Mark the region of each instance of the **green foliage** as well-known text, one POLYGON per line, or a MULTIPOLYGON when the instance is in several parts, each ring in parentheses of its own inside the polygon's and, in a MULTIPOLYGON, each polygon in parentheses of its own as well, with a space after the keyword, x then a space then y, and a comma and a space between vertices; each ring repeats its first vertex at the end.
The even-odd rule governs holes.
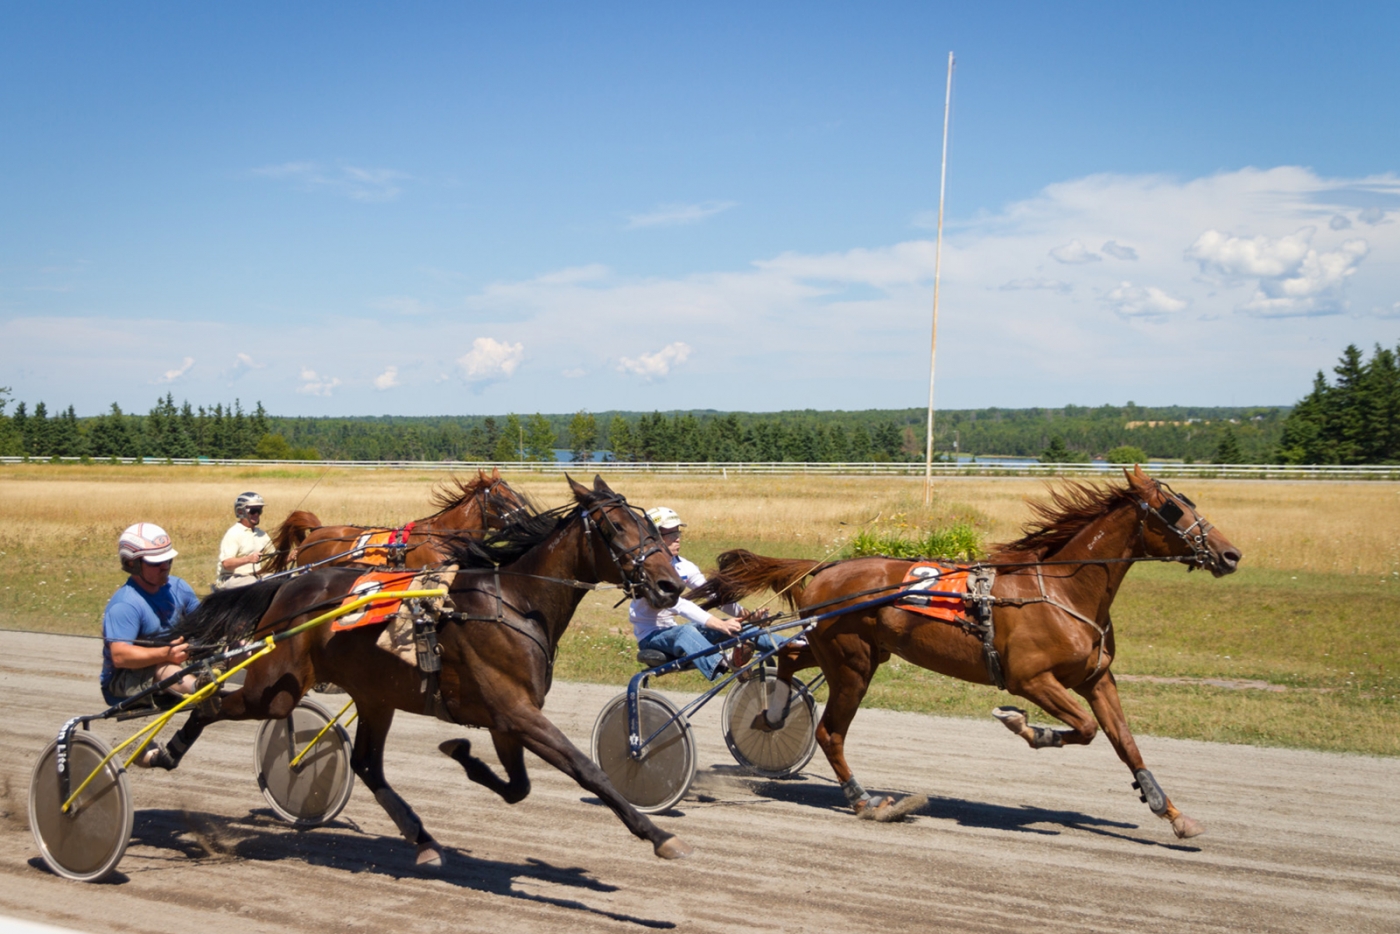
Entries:
POLYGON ((905 559, 938 558, 957 560, 971 560, 983 554, 980 534, 971 526, 963 522, 929 531, 906 533, 896 530, 885 531, 861 530, 846 547, 846 554, 851 557, 880 556, 905 559))
POLYGON ((571 458, 575 463, 592 460, 594 447, 597 441, 598 429, 595 417, 586 411, 580 411, 574 415, 570 423, 568 433, 571 458))
POLYGON ((548 420, 538 413, 534 413, 527 421, 525 427, 525 452, 528 459, 535 462, 552 463, 556 460, 554 452, 557 437, 548 420))
POLYGON ((1223 464, 1240 464, 1246 462, 1233 431, 1228 426, 1221 432, 1220 440, 1215 453, 1214 463, 1223 464))
POLYGON ((1379 464, 1400 462, 1400 353, 1377 345, 1370 360, 1364 360, 1358 347, 1349 344, 1334 370, 1337 380, 1330 386, 1321 370, 1315 375, 1312 392, 1295 406, 1284 425, 1278 447, 1277 461, 1292 464, 1379 464))
POLYGON ((1108 463, 1125 465, 1144 464, 1148 462, 1148 456, 1141 448, 1130 445, 1123 445, 1108 451, 1105 458, 1108 463))

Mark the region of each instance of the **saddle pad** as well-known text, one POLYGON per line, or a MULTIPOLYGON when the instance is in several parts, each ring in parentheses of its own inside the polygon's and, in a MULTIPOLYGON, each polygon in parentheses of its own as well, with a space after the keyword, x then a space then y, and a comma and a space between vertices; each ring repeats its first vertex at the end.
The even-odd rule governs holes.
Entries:
POLYGON ((903 581, 904 587, 896 601, 897 607, 908 612, 947 622, 956 622, 964 616, 966 611, 965 603, 961 596, 953 597, 925 594, 920 591, 963 594, 967 593, 967 568, 929 562, 918 562, 909 568, 903 581))
MULTIPOLYGON (((371 571, 360 576, 342 602, 341 607, 360 597, 382 591, 411 590, 411 584, 418 571, 399 572, 371 571)), ((394 616, 400 608, 402 601, 393 597, 368 604, 353 612, 331 621, 332 631, 341 631, 384 622, 394 616)))
POLYGON ((391 562, 391 551, 397 551, 401 554, 415 523, 408 523, 405 527, 398 529, 375 529, 367 530, 354 541, 353 550, 363 549, 363 553, 354 559, 357 563, 375 565, 386 565, 391 562))

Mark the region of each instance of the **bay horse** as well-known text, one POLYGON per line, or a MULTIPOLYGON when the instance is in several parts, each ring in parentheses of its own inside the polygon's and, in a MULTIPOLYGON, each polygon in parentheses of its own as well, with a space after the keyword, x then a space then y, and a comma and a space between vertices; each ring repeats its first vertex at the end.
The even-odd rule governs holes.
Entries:
MULTIPOLYGON (((442 562, 446 558, 447 540, 462 530, 498 529, 520 510, 529 508, 526 499, 503 480, 498 467, 489 475, 478 469, 476 478, 466 481, 454 476, 442 487, 433 492, 430 502, 439 512, 408 524, 402 531, 404 567, 419 568, 442 562)), ((324 526, 313 512, 295 509, 272 534, 274 550, 260 568, 264 574, 279 573, 292 566, 293 560, 303 566, 322 561, 335 564, 350 563, 363 559, 350 553, 364 536, 400 531, 388 528, 353 526, 324 526)))
MULTIPOLYGON (((719 570, 701 592, 711 602, 731 602, 766 587, 782 593, 790 606, 807 616, 832 613, 808 634, 808 648, 780 656, 778 678, 789 683, 794 672, 818 663, 831 692, 815 735, 856 814, 877 820, 900 816, 892 798, 874 799, 861 788, 844 756, 847 731, 879 665, 895 655, 924 668, 974 683, 999 684, 1070 726, 1066 731, 1031 725, 1024 710, 1000 706, 993 714, 1034 748, 1090 743, 1100 725, 1153 812, 1170 822, 1178 839, 1202 834, 1204 826, 1175 807, 1145 766, 1122 710, 1111 665, 1116 647, 1110 606, 1132 564, 1139 560, 1176 560, 1219 577, 1236 571, 1242 553, 1198 513, 1193 503, 1135 467, 1125 487, 1072 482, 1050 492, 1049 501, 1030 503, 1035 519, 1018 540, 1002 546, 981 567, 993 569, 990 639, 953 624, 917 615, 870 594, 895 595, 914 562, 872 556, 828 563, 763 557, 739 549, 719 555, 719 570), (1077 703, 1071 691, 1088 700, 1092 717, 1077 703), (990 662, 984 640, 996 649, 990 662)), ((760 712, 753 728, 772 729, 777 716, 760 712)))
MULTIPOLYGON (((435 693, 416 665, 375 645, 384 623, 337 631, 324 624, 284 640, 274 651, 248 666, 242 688, 221 697, 217 711, 199 707, 152 764, 173 769, 207 724, 221 720, 285 718, 313 683, 328 681, 343 687, 359 709, 351 766, 415 849, 418 866, 431 869, 443 865, 443 850, 385 778, 382 762, 386 737, 396 710, 421 714, 431 708, 450 723, 487 728, 508 778, 501 780, 488 765, 472 755, 468 739, 448 740, 438 748, 463 766, 467 776, 514 805, 531 791, 523 754, 526 749, 567 774, 611 808, 633 834, 652 843, 656 855, 669 859, 688 856, 692 848, 639 813, 614 789, 604 773, 542 714, 558 644, 588 586, 607 581, 661 609, 675 604, 684 587, 652 522, 597 477, 591 490, 569 478, 574 505, 515 518, 498 532, 454 538, 449 558, 459 566, 438 622, 441 665, 435 693)), ((332 567, 211 595, 172 632, 207 652, 284 630, 340 604, 364 569, 332 567)))

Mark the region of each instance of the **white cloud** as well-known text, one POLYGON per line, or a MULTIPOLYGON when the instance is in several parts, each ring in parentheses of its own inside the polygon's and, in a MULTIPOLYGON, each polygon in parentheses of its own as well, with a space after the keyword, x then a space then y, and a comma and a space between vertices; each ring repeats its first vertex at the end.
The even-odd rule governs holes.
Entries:
POLYGON ((503 342, 487 337, 478 337, 473 341, 472 349, 456 361, 468 382, 489 382, 509 378, 514 374, 523 358, 523 344, 503 342))
POLYGON ((1131 247, 1119 244, 1114 240, 1108 240, 1101 248, 1103 252, 1118 259, 1128 261, 1135 261, 1139 258, 1136 250, 1131 247))
POLYGON ((194 358, 186 356, 181 366, 177 368, 165 371, 163 375, 151 382, 158 384, 171 383, 183 377, 193 366, 195 362, 194 358))
POLYGON ((1055 247, 1049 251, 1049 255, 1058 262, 1065 264, 1074 265, 1101 261, 1102 257, 1091 251, 1077 238, 1068 243, 1055 247))
POLYGON ((391 365, 386 367, 385 371, 373 380, 374 385, 377 390, 387 390, 401 385, 398 378, 398 367, 391 365))
POLYGON ((266 365, 257 363, 248 353, 236 353, 235 361, 227 374, 233 379, 238 379, 250 372, 256 370, 264 369, 266 365))
POLYGON ((1380 224, 1384 220, 1386 212, 1378 207, 1372 206, 1361 211, 1357 218, 1363 223, 1373 226, 1380 224))
POLYGON ((1335 231, 1349 229, 1352 225, 1351 221, 1345 216, 1340 214, 1336 214, 1330 219, 1329 224, 1330 229, 1335 231))
POLYGON ((651 212, 628 215, 626 229, 685 225, 697 223, 737 206, 737 202, 729 201, 709 201, 693 204, 672 204, 660 205, 651 212))
POLYGON ((619 372, 630 373, 641 376, 645 379, 650 380, 668 375, 673 368, 682 364, 688 359, 692 348, 684 342, 674 342, 654 353, 648 354, 644 353, 635 358, 621 357, 617 368, 619 372))
POLYGON ((1035 277, 1009 280, 998 287, 1002 291, 1031 290, 1044 290, 1062 293, 1066 293, 1072 290, 1072 286, 1068 283, 1061 280, 1035 277))
POLYGON ((1239 306, 1241 310, 1264 317, 1282 317, 1338 313, 1346 308, 1343 286, 1369 251, 1367 241, 1359 239, 1345 240, 1337 250, 1322 252, 1311 246, 1317 228, 1307 226, 1288 236, 1277 238, 1260 235, 1249 238, 1229 236, 1218 230, 1207 230, 1186 252, 1186 256, 1199 262, 1202 271, 1216 273, 1228 280, 1257 279, 1256 289, 1250 299, 1239 306))
POLYGON ((341 384, 341 380, 337 378, 318 375, 314 370, 304 367, 300 371, 301 385, 297 387, 296 392, 308 395, 327 397, 331 396, 333 390, 341 384))
POLYGON ((327 167, 315 162, 303 161, 252 169, 253 176, 290 181, 301 190, 322 190, 363 202, 385 202, 394 200, 403 192, 400 183, 409 180, 412 176, 394 169, 368 168, 346 165, 327 167))
POLYGON ((1105 300, 1119 316, 1133 317, 1155 318, 1181 311, 1187 307, 1188 302, 1173 297, 1154 286, 1139 287, 1125 280, 1105 295, 1105 300))

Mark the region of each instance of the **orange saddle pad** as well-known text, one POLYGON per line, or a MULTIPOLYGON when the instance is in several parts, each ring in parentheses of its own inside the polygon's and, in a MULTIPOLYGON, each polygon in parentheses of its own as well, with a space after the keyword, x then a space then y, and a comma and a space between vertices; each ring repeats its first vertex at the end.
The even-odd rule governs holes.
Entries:
MULTIPOLYGON (((371 571, 360 576, 340 605, 345 606, 360 597, 384 591, 397 591, 409 589, 417 571, 399 572, 371 571)), ((336 632, 385 622, 398 612, 403 600, 396 598, 387 598, 368 604, 346 615, 332 621, 331 628, 336 632)))
POLYGON ((353 548, 357 550, 363 549, 363 553, 354 559, 358 564, 385 565, 389 563, 391 551, 397 551, 401 554, 416 523, 411 522, 401 529, 375 529, 367 530, 355 540, 353 548))
POLYGON ((961 595, 966 593, 968 572, 966 568, 931 562, 920 562, 912 565, 906 573, 896 605, 903 610, 947 622, 956 622, 966 614, 965 603, 961 595))

